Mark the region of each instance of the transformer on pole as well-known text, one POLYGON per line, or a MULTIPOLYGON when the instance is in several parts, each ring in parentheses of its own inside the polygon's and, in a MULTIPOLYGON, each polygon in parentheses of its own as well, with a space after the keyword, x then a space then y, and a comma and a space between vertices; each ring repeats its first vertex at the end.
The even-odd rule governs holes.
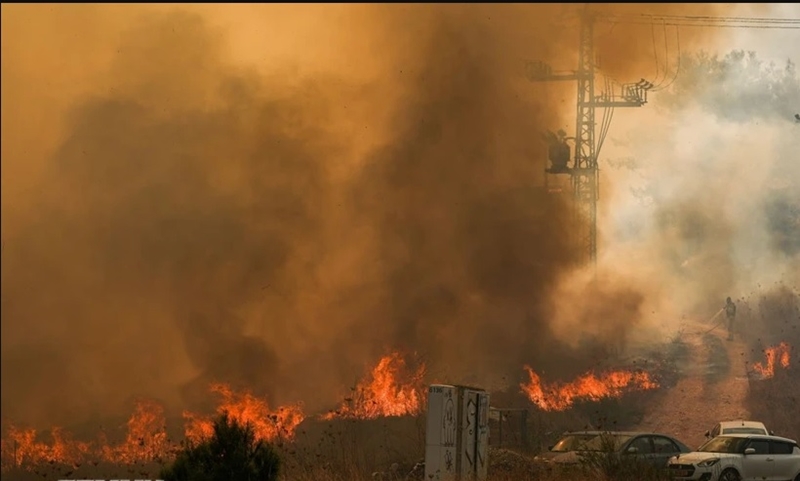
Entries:
POLYGON ((599 172, 597 160, 598 147, 595 134, 596 125, 595 108, 639 107, 645 104, 647 91, 652 85, 644 81, 634 84, 623 85, 619 96, 609 91, 598 97, 595 93, 594 30, 595 17, 589 12, 583 12, 580 22, 577 71, 565 73, 554 73, 550 67, 542 62, 534 62, 527 65, 527 76, 530 81, 577 81, 576 131, 573 163, 572 167, 547 169, 546 174, 570 174, 573 197, 577 218, 573 228, 584 259, 594 265, 597 258, 597 202, 599 198, 599 172))

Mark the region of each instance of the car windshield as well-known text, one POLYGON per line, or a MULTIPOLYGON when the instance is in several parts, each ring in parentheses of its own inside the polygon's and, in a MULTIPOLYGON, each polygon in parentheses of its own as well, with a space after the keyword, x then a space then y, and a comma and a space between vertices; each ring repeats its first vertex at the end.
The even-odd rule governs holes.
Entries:
POLYGON ((618 451, 623 444, 629 440, 632 436, 617 434, 605 434, 598 436, 587 442, 583 450, 588 451, 599 452, 618 451))
POLYGON ((736 427, 732 428, 727 428, 723 430, 723 434, 766 434, 765 430, 760 428, 752 427, 736 427))
POLYGON ((595 434, 572 434, 564 437, 555 444, 551 450, 554 452, 568 452, 584 450, 584 445, 599 435, 595 434))
POLYGON ((742 453, 742 448, 747 439, 743 438, 720 436, 710 440, 701 446, 698 451, 702 452, 721 453, 742 453))

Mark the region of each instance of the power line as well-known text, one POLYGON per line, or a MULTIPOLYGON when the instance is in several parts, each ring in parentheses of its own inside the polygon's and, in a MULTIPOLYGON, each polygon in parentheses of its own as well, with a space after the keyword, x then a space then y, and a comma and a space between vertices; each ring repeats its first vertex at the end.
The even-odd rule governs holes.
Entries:
MULTIPOLYGON (((656 71, 655 75, 653 79, 653 83, 657 84, 659 81, 660 71, 661 73, 659 58, 656 45, 655 30, 655 22, 650 24, 651 29, 651 33, 653 49, 653 54, 656 66, 656 71)), ((666 76, 666 68, 665 70, 665 78, 666 76)))
POLYGON ((703 16, 675 15, 633 14, 597 14, 596 19, 602 21, 643 25, 653 25, 656 21, 666 26, 677 26, 719 28, 747 28, 770 29, 800 29, 800 19, 792 18, 769 18, 747 17, 725 17, 703 16))
POLYGON ((742 17, 723 17, 701 16, 675 15, 639 14, 630 14, 598 13, 596 19, 613 18, 625 18, 643 20, 654 20, 652 19, 662 20, 692 22, 707 23, 746 23, 773 24, 777 25, 784 24, 796 24, 800 23, 800 19, 796 18, 776 18, 742 17))
MULTIPOLYGON (((681 54, 680 37, 679 33, 680 31, 679 27, 676 27, 676 40, 678 52, 677 57, 677 65, 674 76, 672 78, 667 84, 652 90, 655 92, 666 89, 672 85, 678 77, 680 73, 681 67, 681 54)), ((666 42, 666 36, 665 39, 666 42)))
MULTIPOLYGON (((681 73, 681 62, 680 27, 800 30, 800 19, 785 19, 742 17, 723 17, 672 15, 593 14, 588 12, 580 16, 580 26, 578 52, 578 67, 575 71, 557 72, 543 62, 531 62, 526 67, 526 75, 530 81, 577 81, 578 94, 577 98, 576 129, 573 167, 556 170, 556 159, 551 157, 554 169, 544 169, 546 173, 570 175, 573 197, 577 208, 575 213, 588 219, 588 229, 575 228, 581 242, 589 255, 590 262, 595 264, 597 259, 597 203, 599 196, 599 173, 597 159, 607 137, 617 107, 641 107, 647 103, 647 93, 654 89, 655 85, 643 79, 636 83, 622 84, 618 95, 607 77, 603 94, 595 96, 594 23, 600 21, 612 25, 611 32, 617 24, 650 25, 652 34, 656 59, 656 77, 660 76, 661 67, 655 42, 655 23, 661 24, 664 31, 666 62, 663 79, 658 82, 658 90, 669 88, 681 73), (678 52, 677 66, 674 74, 668 83, 664 84, 669 76, 669 48, 666 30, 668 26, 676 28, 676 44, 678 52), (595 110, 603 109, 600 125, 596 124, 595 110)), ((800 113, 795 116, 800 123, 800 113)))
MULTIPOLYGON (((736 25, 714 24, 687 23, 671 22, 666 22, 662 25, 668 26, 685 27, 716 28, 728 28, 751 29, 768 29, 791 30, 800 30, 800 23, 796 24, 782 26, 770 25, 736 25)), ((613 20, 618 23, 624 23, 634 25, 651 25, 653 22, 639 21, 635 21, 613 20)))

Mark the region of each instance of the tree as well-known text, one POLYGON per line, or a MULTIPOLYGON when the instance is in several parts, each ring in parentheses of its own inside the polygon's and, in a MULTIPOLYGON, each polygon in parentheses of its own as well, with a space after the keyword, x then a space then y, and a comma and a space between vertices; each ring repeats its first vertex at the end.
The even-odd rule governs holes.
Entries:
POLYGON ((679 71, 672 86, 659 94, 657 105, 671 109, 678 109, 697 104, 719 117, 736 122, 749 122, 773 118, 791 121, 800 102, 800 82, 795 64, 789 58, 783 67, 761 60, 753 51, 734 50, 721 57, 703 51, 681 55, 679 71))
POLYGON ((211 438, 196 444, 189 443, 178 455, 172 466, 162 471, 160 478, 166 481, 277 481, 280 464, 280 458, 270 445, 255 438, 254 431, 249 424, 243 425, 223 414, 215 421, 211 438))

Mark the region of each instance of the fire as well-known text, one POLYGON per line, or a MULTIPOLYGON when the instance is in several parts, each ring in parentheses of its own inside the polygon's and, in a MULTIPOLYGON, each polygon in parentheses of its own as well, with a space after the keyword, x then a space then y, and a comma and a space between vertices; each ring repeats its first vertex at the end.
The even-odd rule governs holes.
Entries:
POLYGON ((345 400, 339 409, 324 415, 323 419, 346 418, 373 419, 381 417, 403 416, 419 414, 422 410, 424 387, 422 382, 425 372, 425 366, 422 362, 416 370, 411 371, 402 356, 397 352, 383 357, 372 371, 369 377, 360 382, 354 390, 354 396, 345 400))
POLYGON ((776 364, 780 364, 783 368, 788 368, 790 364, 790 357, 791 347, 785 342, 781 342, 779 345, 768 348, 764 351, 766 358, 766 366, 760 363, 756 363, 752 366, 754 371, 759 373, 764 379, 773 377, 775 373, 776 364))
POLYGON ((37 431, 33 429, 22 429, 12 426, 8 429, 7 438, 2 440, 2 457, 4 466, 7 464, 16 465, 46 463, 77 464, 93 452, 91 444, 73 441, 61 428, 55 427, 50 431, 51 443, 37 441, 37 431))
MULTIPOLYGON (((259 399, 247 392, 235 393, 227 385, 215 384, 210 388, 222 397, 222 401, 217 408, 217 413, 221 414, 227 412, 230 417, 241 424, 250 424, 257 440, 271 441, 282 439, 287 440, 293 438, 296 428, 305 419, 300 406, 281 407, 276 410, 271 410, 265 400, 259 399)), ((201 417, 189 412, 184 412, 186 438, 194 442, 198 442, 209 437, 213 434, 213 419, 201 417)))
POLYGON ((70 465, 77 467, 86 462, 100 462, 127 463, 156 461, 170 454, 170 448, 167 438, 163 410, 161 406, 151 401, 140 401, 126 424, 127 432, 125 440, 118 445, 109 445, 102 433, 96 443, 77 441, 61 429, 57 427, 50 430, 51 442, 38 441, 36 429, 21 429, 14 426, 9 427, 6 438, 2 440, 2 452, 3 468, 14 466, 32 466, 43 463, 70 465))
POLYGON ((587 373, 568 383, 547 385, 543 384, 538 374, 533 371, 529 366, 524 366, 530 378, 530 382, 521 384, 522 390, 534 404, 546 411, 562 411, 571 407, 575 401, 583 399, 595 401, 605 398, 621 396, 626 390, 647 390, 657 388, 658 384, 645 372, 635 372, 622 370, 609 372, 599 375, 587 373))
MULTIPOLYGON (((100 433, 96 442, 84 442, 75 440, 60 428, 50 429, 50 440, 41 440, 38 431, 9 426, 0 446, 3 470, 12 467, 33 468, 44 463, 64 465, 71 465, 76 468, 87 461, 96 465, 101 462, 124 464, 159 462, 173 458, 179 446, 168 439, 163 407, 156 402, 145 400, 137 403, 133 412, 125 425, 127 434, 122 442, 116 445, 109 444, 105 433, 100 433)), ((228 412, 231 417, 242 423, 250 423, 258 440, 291 439, 297 426, 303 421, 303 415, 299 406, 282 407, 271 411, 266 402, 246 393, 236 393, 224 385, 213 385, 210 389, 223 397, 217 408, 217 413, 228 412)), ((192 441, 204 440, 213 433, 212 419, 189 413, 184 413, 186 438, 192 441)))
POLYGON ((136 406, 134 412, 127 422, 127 434, 124 442, 117 446, 111 447, 102 442, 102 459, 112 462, 131 464, 137 462, 148 462, 157 460, 165 456, 168 452, 168 446, 165 420, 163 407, 152 401, 141 401, 136 406))

